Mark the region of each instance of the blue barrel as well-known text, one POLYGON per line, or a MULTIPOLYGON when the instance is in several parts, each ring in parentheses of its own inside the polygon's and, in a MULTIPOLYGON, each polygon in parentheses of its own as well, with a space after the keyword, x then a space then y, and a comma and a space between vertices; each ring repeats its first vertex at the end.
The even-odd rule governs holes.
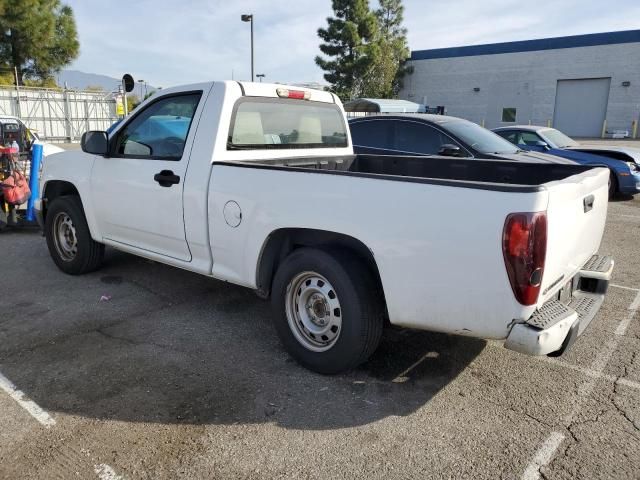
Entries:
POLYGON ((39 191, 39 179, 40 171, 43 155, 43 146, 37 143, 32 145, 32 154, 29 186, 31 191, 31 195, 27 204, 27 211, 26 220, 32 222, 36 220, 34 205, 40 194, 39 191))

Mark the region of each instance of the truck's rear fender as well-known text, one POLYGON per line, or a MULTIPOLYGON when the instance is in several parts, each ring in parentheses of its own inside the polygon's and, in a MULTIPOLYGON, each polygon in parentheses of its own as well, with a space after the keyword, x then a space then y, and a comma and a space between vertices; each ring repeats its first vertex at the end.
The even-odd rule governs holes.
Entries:
POLYGON ((262 247, 256 271, 256 282, 258 294, 266 299, 270 295, 272 281, 279 265, 293 250, 303 247, 312 247, 327 250, 346 250, 357 256, 368 267, 378 286, 383 297, 384 292, 378 267, 372 252, 366 245, 356 238, 341 233, 322 230, 302 228, 283 228, 271 232, 262 247))

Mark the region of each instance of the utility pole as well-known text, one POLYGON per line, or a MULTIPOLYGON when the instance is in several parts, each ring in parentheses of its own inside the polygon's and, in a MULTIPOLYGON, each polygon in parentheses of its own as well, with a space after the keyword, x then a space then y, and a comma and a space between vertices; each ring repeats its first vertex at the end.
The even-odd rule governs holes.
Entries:
POLYGON ((123 80, 121 87, 122 91, 123 105, 124 113, 124 117, 127 117, 128 113, 128 109, 127 100, 126 90, 124 85, 124 81, 123 80))
POLYGON ((254 45, 253 22, 254 18, 253 14, 243 14, 240 19, 244 22, 250 22, 251 47, 251 82, 255 81, 254 80, 254 45))
POLYGON ((21 114, 20 93, 19 86, 19 81, 18 77, 17 66, 14 66, 15 82, 16 86, 16 90, 17 110, 17 116, 19 117, 23 116, 21 114))

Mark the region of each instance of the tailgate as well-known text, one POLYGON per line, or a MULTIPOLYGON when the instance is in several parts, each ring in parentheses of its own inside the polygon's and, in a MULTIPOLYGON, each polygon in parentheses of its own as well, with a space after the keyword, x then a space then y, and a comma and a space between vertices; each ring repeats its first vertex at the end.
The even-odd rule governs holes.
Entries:
POLYGON ((581 269, 584 264, 598 251, 605 227, 608 202, 608 190, 609 170, 605 168, 595 168, 585 172, 545 184, 549 194, 547 211, 548 235, 546 259, 540 297, 537 302, 539 306, 552 296, 581 269))

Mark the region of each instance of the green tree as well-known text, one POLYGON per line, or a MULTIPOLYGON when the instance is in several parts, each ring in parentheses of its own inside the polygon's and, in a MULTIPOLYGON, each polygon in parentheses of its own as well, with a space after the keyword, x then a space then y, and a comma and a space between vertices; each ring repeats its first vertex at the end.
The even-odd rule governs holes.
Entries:
POLYGON ((134 94, 130 93, 128 93, 126 99, 127 97, 127 108, 128 112, 130 112, 134 110, 141 102, 138 96, 134 94))
POLYGON ((407 30, 403 26, 403 18, 404 8, 401 0, 379 0, 380 8, 375 12, 378 20, 379 27, 376 41, 380 50, 380 54, 366 77, 367 81, 365 89, 368 96, 378 98, 395 98, 401 89, 404 76, 412 71, 411 67, 406 63, 411 54, 406 39, 407 30))
POLYGON ((79 50, 76 27, 72 9, 58 0, 0 0, 0 66, 4 69, 16 68, 19 83, 24 84, 26 80, 46 81, 77 57, 79 50))
POLYGON ((15 79, 14 75, 11 71, 3 69, 1 70, 0 71, 0 86, 4 86, 13 85, 15 84, 15 79))
POLYGON ((332 6, 335 16, 327 18, 327 28, 319 28, 318 35, 323 42, 320 46, 320 51, 330 59, 318 55, 315 60, 317 65, 326 72, 324 76, 325 80, 330 83, 333 91, 345 101, 354 98, 364 95, 365 77, 375 63, 379 54, 378 44, 372 41, 376 38, 378 22, 375 15, 369 8, 368 0, 332 0, 332 6))

